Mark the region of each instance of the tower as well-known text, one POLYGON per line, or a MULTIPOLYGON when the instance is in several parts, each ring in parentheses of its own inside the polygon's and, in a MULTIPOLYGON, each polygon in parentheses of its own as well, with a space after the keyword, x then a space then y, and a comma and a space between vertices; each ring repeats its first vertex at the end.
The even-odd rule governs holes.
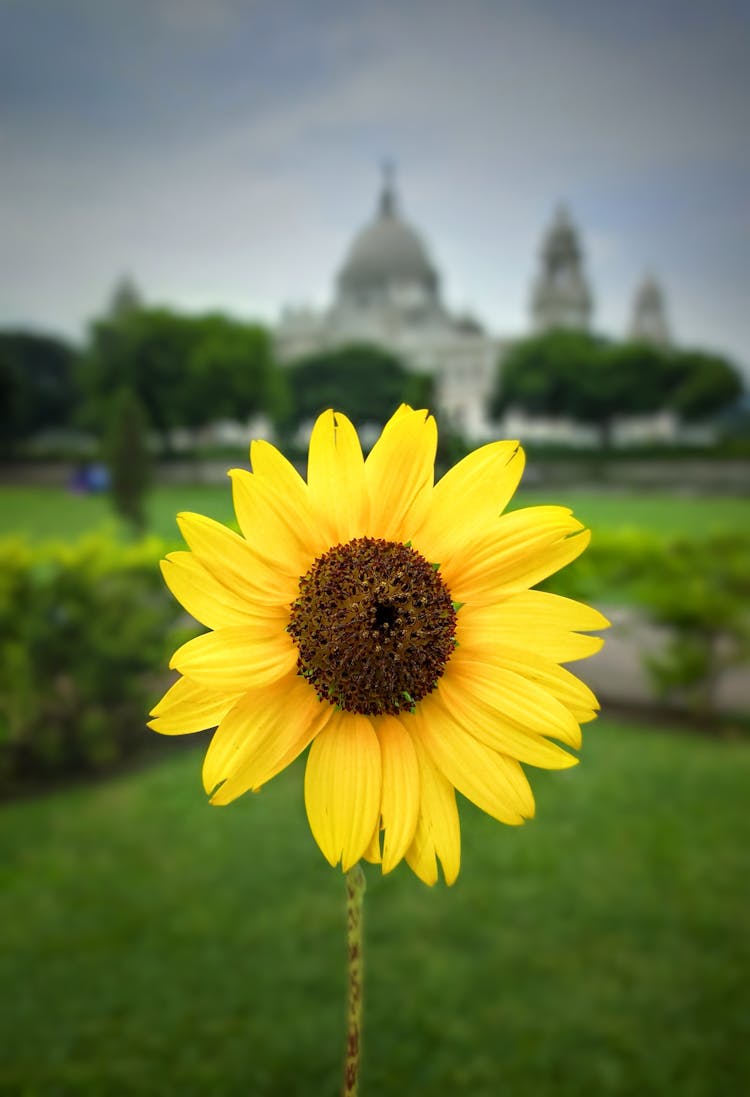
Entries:
POLYGON ((108 315, 111 319, 120 320, 143 307, 142 297, 132 277, 128 275, 123 275, 118 280, 112 292, 108 308, 108 315))
POLYGON ((577 233, 565 208, 559 205, 553 221, 544 238, 541 253, 541 269, 532 293, 531 311, 534 331, 541 332, 556 328, 579 329, 588 329, 592 307, 592 298, 583 270, 583 256, 577 233))
POLYGON ((636 292, 633 303, 633 308, 628 338, 634 341, 646 342, 661 348, 669 347, 671 341, 663 291, 657 281, 650 275, 643 279, 636 292))

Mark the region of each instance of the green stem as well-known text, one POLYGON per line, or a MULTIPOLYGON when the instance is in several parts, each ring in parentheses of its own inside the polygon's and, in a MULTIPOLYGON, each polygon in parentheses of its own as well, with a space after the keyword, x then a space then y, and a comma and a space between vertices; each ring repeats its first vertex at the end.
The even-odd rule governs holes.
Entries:
POLYGON ((357 1097, 360 1060, 363 981, 362 938, 362 911, 365 888, 365 877, 361 866, 358 862, 346 874, 347 908, 347 1036, 342 1097, 357 1097))

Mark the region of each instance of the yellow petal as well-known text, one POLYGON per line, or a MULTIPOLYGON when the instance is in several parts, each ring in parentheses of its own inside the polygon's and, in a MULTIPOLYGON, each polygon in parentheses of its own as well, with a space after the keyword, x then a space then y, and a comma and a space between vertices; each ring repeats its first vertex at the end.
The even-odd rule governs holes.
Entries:
MULTIPOLYGON (((468 627, 457 628, 457 636, 463 655, 467 658, 473 658, 516 673, 540 685, 570 709, 575 707, 590 710, 599 709, 598 701, 588 686, 569 671, 534 651, 514 643, 495 643, 489 646, 468 627)), ((534 642, 528 636, 526 642, 530 645, 534 642)))
POLYGON ((240 698, 220 723, 208 749, 203 765, 203 782, 207 792, 214 792, 210 802, 216 805, 226 804, 249 789, 256 790, 292 762, 304 749, 325 724, 333 710, 331 706, 318 700, 313 689, 296 674, 291 674, 271 686, 251 691, 240 698))
POLYGON ((481 447, 471 453, 449 470, 435 486, 431 498, 429 512, 420 530, 414 534, 414 546, 431 561, 443 562, 469 541, 487 532, 487 527, 497 519, 515 492, 524 469, 524 453, 516 441, 497 441, 481 447))
POLYGON ((606 618, 596 610, 579 602, 543 591, 530 590, 513 594, 495 604, 463 607, 459 614, 460 643, 468 643, 470 635, 473 642, 490 648, 500 644, 516 644, 555 662, 568 662, 586 657, 600 650, 603 641, 600 637, 581 635, 581 631, 606 628, 609 624, 606 618))
POLYGON ((517 620, 532 619, 537 626, 557 627, 581 632, 594 631, 608 628, 610 623, 606 617, 593 607, 569 598, 543 591, 524 591, 510 597, 503 605, 503 614, 515 615, 517 620))
POLYGON ((538 734, 554 737, 576 748, 580 746, 581 738, 580 728, 568 709, 541 686, 515 673, 477 659, 459 647, 452 655, 444 675, 445 680, 467 694, 472 694, 484 703, 495 709, 504 719, 538 734))
POLYGON ((152 719, 148 726, 159 733, 169 735, 185 734, 205 730, 216 726, 235 703, 238 695, 208 689, 182 676, 171 687, 151 711, 152 719))
POLYGON ((271 444, 263 440, 255 440, 251 443, 250 454, 253 471, 258 480, 272 487, 288 512, 294 515, 294 525, 301 544, 307 547, 315 558, 330 547, 330 542, 326 542, 322 534, 311 504, 308 485, 292 464, 271 444))
POLYGON ((527 779, 517 760, 504 756, 473 737, 455 722, 439 698, 433 694, 420 703, 414 714, 402 717, 404 724, 423 745, 435 764, 456 789, 490 815, 506 824, 517 825, 534 815, 534 799, 527 779))
POLYGON ((286 675, 296 667, 298 650, 288 633, 279 628, 271 634, 267 626, 248 625, 225 628, 199 636, 182 645, 172 657, 169 665, 205 687, 238 693, 268 685, 286 675))
POLYGON ((328 410, 319 416, 314 426, 309 444, 308 471, 309 496, 314 515, 329 544, 344 543, 363 534, 365 529, 367 500, 365 488, 363 455, 356 431, 349 419, 341 413, 328 410))
POLYGON ((593 692, 583 681, 566 669, 532 651, 509 647, 498 646, 492 653, 492 662, 502 666, 538 684, 571 710, 578 709, 589 711, 599 710, 599 703, 593 692))
POLYGON ((200 515, 183 512, 178 515, 177 521, 184 538, 201 564, 221 583, 238 596, 253 604, 270 605, 290 605, 298 592, 298 578, 286 575, 259 558, 244 539, 226 527, 211 519, 200 515))
POLYGON ((262 439, 254 439, 250 446, 250 459, 253 472, 258 478, 279 486, 291 501, 295 503, 300 502, 306 509, 307 505, 307 484, 292 463, 271 443, 262 439))
POLYGON ((420 772, 420 811, 413 840, 404 857, 417 876, 431 887, 437 880, 437 870, 436 857, 440 860, 446 884, 452 885, 457 877, 460 867, 460 825, 453 786, 434 764, 429 755, 419 741, 415 740, 414 744, 420 772))
POLYGON ((441 564, 441 574, 455 601, 479 605, 496 601, 503 596, 532 586, 573 560, 584 550, 590 539, 589 531, 582 531, 582 526, 567 509, 559 507, 532 507, 501 516, 496 523, 495 531, 469 544, 441 564))
POLYGON ((272 566, 297 579, 307 572, 315 556, 300 534, 301 527, 311 523, 305 522, 305 511, 297 506, 292 507, 277 488, 246 470, 234 469, 229 472, 231 478, 234 508, 243 536, 253 551, 272 566))
POLYGON ((198 560, 192 552, 178 551, 169 554, 161 563, 161 569, 166 583, 172 593, 190 615, 205 626, 214 629, 243 624, 258 617, 259 607, 243 599, 217 580, 198 560))
POLYGON ((382 802, 381 809, 384 838, 382 860, 384 874, 390 872, 402 859, 413 840, 419 812, 420 794, 420 776, 416 753, 411 737, 400 721, 388 715, 375 721, 382 757, 382 802))
POLYGON ((518 726, 502 716, 498 711, 457 685, 456 681, 445 675, 438 681, 438 694, 443 704, 455 721, 476 738, 494 750, 524 763, 547 769, 559 769, 570 768, 578 763, 578 759, 540 734, 518 726))
POLYGON ((380 825, 378 824, 375 829, 369 844, 362 854, 363 859, 374 864, 380 864, 382 860, 380 841, 380 825))
POLYGON ((425 519, 429 506, 434 477, 434 465, 437 443, 437 431, 434 419, 423 411, 400 410, 389 421, 367 458, 365 472, 370 503, 370 516, 368 530, 371 536, 396 541, 408 540, 425 519))
POLYGON ((334 712, 326 727, 314 740, 308 758, 305 775, 305 803, 312 833, 327 860, 333 865, 342 862, 342 870, 346 871, 361 858, 370 843, 379 819, 381 798, 381 760, 378 739, 371 722, 367 717, 345 712, 334 712))

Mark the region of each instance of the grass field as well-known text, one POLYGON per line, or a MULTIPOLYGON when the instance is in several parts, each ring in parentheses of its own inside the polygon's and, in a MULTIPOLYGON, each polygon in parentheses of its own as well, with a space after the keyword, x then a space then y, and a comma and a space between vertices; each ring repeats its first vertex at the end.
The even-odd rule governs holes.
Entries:
MULTIPOLYGON (((531 772, 538 798, 538 819, 520 829, 505 828, 462 803, 464 859, 456 887, 427 889, 403 867, 384 879, 368 867, 364 1093, 375 1096, 578 1097, 582 1094, 701 1097, 746 1093, 750 1082, 750 938, 748 932, 747 795, 750 745, 622 726, 606 720, 588 730, 580 768, 557 774, 531 772)), ((337 1093, 343 1022, 343 879, 326 865, 309 836, 301 800, 301 767, 292 767, 260 793, 223 810, 206 807, 199 784, 200 753, 167 743, 168 757, 150 769, 3 808, 0 830, 0 976, 4 990, 0 1012, 0 1093, 27 1097, 320 1095, 337 1093)))
MULTIPOLYGON (((538 492, 520 493, 513 506, 555 503, 572 507, 579 518, 595 530, 641 529, 666 535, 683 534, 700 537, 726 531, 750 533, 750 499, 742 498, 647 495, 635 496, 561 489, 549 497, 538 492)), ((104 527, 124 536, 124 531, 115 519, 107 497, 74 495, 59 489, 2 487, 0 491, 0 534, 22 533, 37 539, 59 538, 68 539, 104 527)), ((193 510, 223 521, 231 521, 232 511, 230 484, 160 488, 154 490, 149 500, 149 525, 152 531, 169 540, 179 539, 174 515, 182 510, 193 510)))

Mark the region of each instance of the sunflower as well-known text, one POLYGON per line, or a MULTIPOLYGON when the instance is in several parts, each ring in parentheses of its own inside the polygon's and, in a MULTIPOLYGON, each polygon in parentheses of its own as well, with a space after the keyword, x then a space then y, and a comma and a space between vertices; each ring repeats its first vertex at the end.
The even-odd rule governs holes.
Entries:
POLYGON ((559 664, 597 652, 602 639, 584 634, 608 624, 595 609, 531 587, 580 555, 590 535, 565 507, 537 506, 503 513, 520 480, 525 457, 517 442, 495 441, 472 452, 434 484, 437 431, 433 417, 403 405, 390 419, 365 461, 355 428, 345 416, 329 409, 317 419, 310 438, 307 483, 277 449, 263 440, 251 443, 251 471, 230 470, 239 534, 207 517, 183 512, 177 521, 190 551, 171 552, 161 564, 166 583, 187 612, 211 630, 179 647, 169 665, 181 675, 153 710, 151 727, 168 736, 216 727, 205 757, 202 779, 212 804, 223 805, 265 784, 309 747, 303 785, 311 832, 328 861, 346 871, 363 857, 390 871, 403 859, 429 885, 437 880, 439 860, 447 884, 456 880, 461 859, 456 790, 502 823, 519 824, 534 815, 534 798, 521 763, 549 769, 569 768, 578 761, 564 747, 580 747, 580 724, 593 718, 599 705, 589 688, 559 664))

